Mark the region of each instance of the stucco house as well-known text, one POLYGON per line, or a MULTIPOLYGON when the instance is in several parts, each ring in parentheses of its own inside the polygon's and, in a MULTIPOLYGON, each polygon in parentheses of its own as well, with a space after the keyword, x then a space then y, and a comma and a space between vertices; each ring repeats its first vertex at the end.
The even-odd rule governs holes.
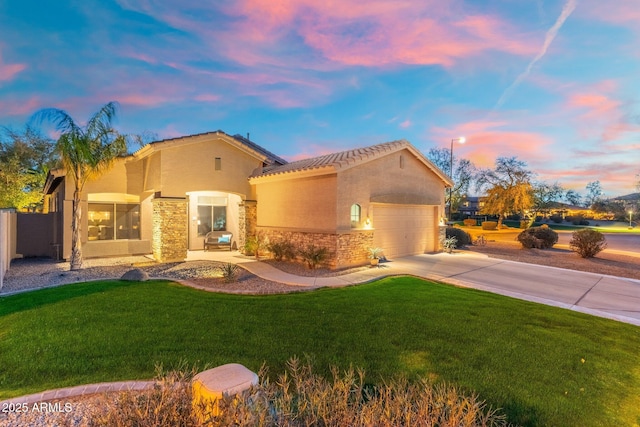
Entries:
MULTIPOLYGON (((242 249, 247 238, 259 232, 271 240, 288 239, 298 245, 313 244, 326 247, 330 252, 329 266, 336 267, 366 263, 367 247, 382 247, 388 258, 439 250, 439 222, 444 212, 444 189, 452 184, 449 178, 407 141, 396 141, 289 163, 244 137, 217 131, 150 143, 133 154, 119 159, 108 172, 86 183, 83 193, 81 235, 84 257, 99 257, 150 253, 159 261, 183 260, 189 251, 203 249, 204 235, 211 230, 224 230, 233 235, 233 246, 242 249)), ((44 188, 54 225, 53 242, 62 258, 69 258, 71 250, 71 211, 73 184, 61 169, 50 173, 44 188)))

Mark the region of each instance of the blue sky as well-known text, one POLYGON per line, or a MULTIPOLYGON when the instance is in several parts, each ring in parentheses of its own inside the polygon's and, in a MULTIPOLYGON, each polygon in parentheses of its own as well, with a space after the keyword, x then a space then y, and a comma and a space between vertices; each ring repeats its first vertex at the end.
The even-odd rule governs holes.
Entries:
POLYGON ((640 169, 640 8, 638 0, 572 0, 560 1, 538 0, 244 0, 228 1, 82 0, 76 1, 0 0, 0 125, 21 128, 38 108, 62 107, 80 122, 111 100, 121 103, 117 128, 126 133, 154 132, 160 139, 216 130, 242 134, 289 160, 404 138, 426 153, 431 147, 448 147, 452 138, 464 135, 468 143, 455 146, 455 154, 489 168, 498 156, 517 156, 544 180, 583 192, 587 182, 600 180, 607 197, 630 193, 640 169))

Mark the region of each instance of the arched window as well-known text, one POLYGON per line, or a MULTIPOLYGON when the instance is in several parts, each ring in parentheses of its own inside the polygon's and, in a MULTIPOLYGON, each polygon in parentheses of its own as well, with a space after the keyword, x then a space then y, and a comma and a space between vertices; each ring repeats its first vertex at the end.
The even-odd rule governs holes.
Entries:
POLYGON ((351 225, 352 228, 356 228, 360 227, 361 217, 361 208, 359 204, 353 204, 350 211, 351 225))

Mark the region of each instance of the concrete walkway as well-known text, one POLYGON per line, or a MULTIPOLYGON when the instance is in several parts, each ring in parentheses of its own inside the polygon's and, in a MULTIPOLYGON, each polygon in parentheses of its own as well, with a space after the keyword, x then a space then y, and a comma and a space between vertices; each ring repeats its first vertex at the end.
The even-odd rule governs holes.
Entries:
POLYGON ((478 289, 521 299, 569 309, 616 320, 640 326, 640 281, 632 279, 490 258, 485 255, 461 251, 451 254, 439 253, 404 257, 380 264, 380 267, 334 277, 303 277, 283 272, 270 265, 240 255, 236 252, 190 252, 188 260, 205 259, 236 263, 254 274, 267 280, 299 286, 317 287, 338 287, 367 282, 383 277, 397 275, 411 275, 464 287, 478 289))

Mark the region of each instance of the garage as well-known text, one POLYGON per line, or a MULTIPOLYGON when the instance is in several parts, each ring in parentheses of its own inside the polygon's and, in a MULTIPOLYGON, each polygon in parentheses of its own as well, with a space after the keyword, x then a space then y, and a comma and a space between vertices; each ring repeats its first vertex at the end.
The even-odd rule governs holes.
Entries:
POLYGON ((386 257, 390 259, 403 256, 435 251, 437 247, 437 215, 438 207, 431 205, 414 205, 380 204, 372 204, 373 212, 374 246, 383 249, 386 257))

